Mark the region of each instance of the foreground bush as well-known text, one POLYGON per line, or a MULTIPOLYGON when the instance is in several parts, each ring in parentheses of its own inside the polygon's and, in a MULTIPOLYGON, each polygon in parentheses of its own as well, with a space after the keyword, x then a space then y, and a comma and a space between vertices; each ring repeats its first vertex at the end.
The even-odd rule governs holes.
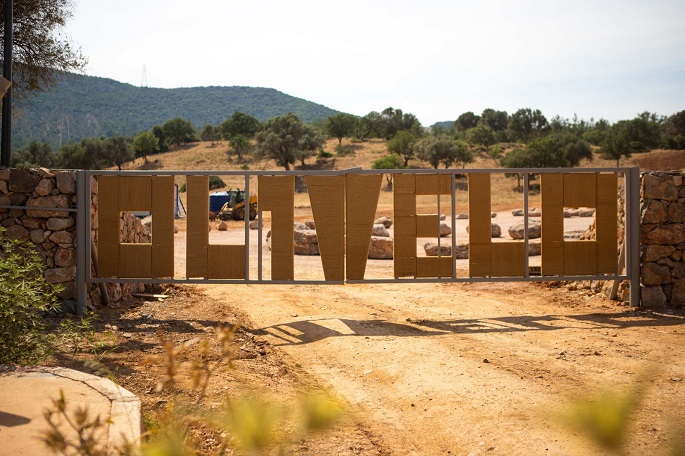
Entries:
POLYGON ((32 245, 19 243, 4 238, 4 233, 0 232, 1 239, 0 244, 0 364, 28 364, 37 362, 49 351, 50 343, 45 331, 45 324, 41 314, 56 309, 57 305, 56 295, 59 290, 44 279, 44 264, 42 258, 37 254, 32 245))

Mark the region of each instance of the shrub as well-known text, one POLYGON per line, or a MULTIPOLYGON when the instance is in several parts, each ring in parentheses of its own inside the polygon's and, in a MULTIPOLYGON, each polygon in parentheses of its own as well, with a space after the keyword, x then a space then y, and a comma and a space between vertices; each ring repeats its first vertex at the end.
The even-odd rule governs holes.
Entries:
POLYGON ((210 176, 209 179, 209 190, 213 190, 225 187, 226 185, 224 181, 218 176, 210 176))
MULTIPOLYGON (((31 244, 22 244, 3 238, 0 244, 2 252, 0 259, 0 364, 28 364, 37 362, 50 351, 50 340, 45 331, 45 323, 41 314, 57 309, 57 295, 59 288, 47 282, 44 276, 44 263, 31 244)), ((0 236, 4 236, 4 232, 0 232, 0 236)))

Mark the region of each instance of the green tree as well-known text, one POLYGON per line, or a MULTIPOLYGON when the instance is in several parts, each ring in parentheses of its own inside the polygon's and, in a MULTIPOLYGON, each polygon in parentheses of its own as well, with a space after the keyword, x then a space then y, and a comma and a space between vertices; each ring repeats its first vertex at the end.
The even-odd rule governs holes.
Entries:
POLYGON ((231 140, 229 139, 236 135, 241 135, 249 139, 254 138, 261 126, 260 121, 251 115, 236 111, 234 112, 230 118, 225 121, 217 128, 217 132, 220 137, 226 140, 231 140))
POLYGON ((418 140, 417 135, 411 131, 403 130, 396 133, 387 143, 387 147, 390 152, 397 154, 402 157, 403 161, 404 167, 408 167, 408 161, 414 157, 414 146, 418 140))
MULTIPOLYGON (((397 154, 392 153, 376 160, 372 164, 372 169, 403 169, 407 166, 403 163, 403 159, 397 154)), ((387 188, 392 190, 392 174, 386 174, 387 188)))
POLYGON ((547 147, 557 150, 558 149, 562 151, 563 155, 567 162, 567 166, 577 166, 582 159, 592 160, 593 156, 592 151, 588 143, 583 140, 578 136, 568 131, 563 131, 550 134, 545 138, 547 147))
POLYGON ((217 138, 216 129, 210 124, 208 124, 204 126, 200 132, 200 139, 203 141, 211 141, 211 145, 214 146, 214 142, 217 138))
POLYGON ((599 119, 593 126, 583 133, 582 138, 589 143, 593 145, 599 146, 604 142, 607 132, 611 125, 606 119, 599 119))
POLYGON ((486 125, 478 125, 478 126, 468 129, 465 133, 467 141, 474 147, 479 147, 487 151, 490 146, 496 143, 496 139, 492 128, 486 125))
POLYGON ((154 126, 151 131, 154 136, 158 138, 158 152, 165 152, 169 150, 169 148, 166 134, 162 126, 154 126))
POLYGON ((344 137, 349 137, 354 133, 358 118, 352 115, 344 113, 338 113, 328 118, 325 125, 326 131, 330 136, 338 139, 340 146, 344 137))
POLYGON ((229 143, 228 153, 229 157, 231 152, 235 153, 239 162, 243 162, 243 156, 250 154, 253 148, 252 142, 245 136, 240 134, 236 134, 230 138, 229 143))
MULTIPOLYGON (((20 97, 26 92, 45 90, 54 83, 56 75, 65 72, 77 72, 83 70, 87 61, 61 31, 71 17, 73 4, 71 0, 23 0, 14 2, 13 11, 13 90, 20 97)), ((0 22, 0 37, 4 40, 4 22, 0 22)), ((0 6, 1 18, 5 15, 4 2, 0 6)), ((1 57, 4 50, 0 48, 0 59, 5 60, 1 57)))
POLYGON ((540 110, 533 110, 530 108, 522 108, 510 116, 508 123, 508 129, 512 138, 520 141, 527 142, 532 139, 537 138, 545 134, 549 130, 549 125, 547 120, 540 110))
POLYGON ((144 158, 145 163, 148 163, 147 156, 152 154, 158 151, 159 145, 159 139, 152 132, 148 131, 144 131, 139 134, 133 139, 132 146, 135 152, 135 156, 144 158))
POLYGON ((134 156, 130 147, 128 138, 121 136, 109 138, 103 142, 104 156, 118 167, 120 172, 123 164, 133 159, 134 156))
POLYGON ((301 161, 302 167, 304 167, 306 158, 308 158, 314 155, 316 151, 322 147, 325 140, 324 136, 313 126, 304 124, 304 128, 303 133, 298 142, 298 149, 296 152, 296 159, 301 161))
POLYGON ((503 147, 499 144, 494 144, 488 148, 488 155, 492 158, 496 165, 498 161, 501 157, 503 152, 503 147))
POLYGON ((12 155, 11 166, 24 168, 39 167, 51 168, 55 163, 55 157, 49 144, 33 141, 25 148, 20 150, 12 155))
POLYGON ((664 136, 667 147, 674 149, 681 149, 685 150, 685 109, 669 117, 664 124, 664 136))
POLYGON ((162 127, 165 135, 170 145, 178 145, 190 142, 195 138, 196 131, 191 122, 181 118, 177 118, 167 121, 162 127))
POLYGON ((109 158, 105 152, 104 140, 101 138, 86 138, 80 142, 84 146, 85 152, 86 165, 83 169, 101 169, 106 168, 114 164, 110 157, 109 158))
POLYGON ((404 113, 401 109, 396 109, 389 107, 380 113, 374 112, 369 113, 365 118, 368 119, 371 133, 371 136, 387 139, 391 139, 400 131, 410 131, 416 136, 420 136, 421 132, 421 125, 417 118, 412 114, 408 113, 404 113))
POLYGON ((473 155, 463 141, 458 141, 445 135, 443 136, 429 136, 418 141, 415 147, 418 158, 427 161, 437 170, 442 163, 447 169, 455 163, 461 163, 463 167, 468 163, 472 162, 474 158, 473 155))
POLYGON ((462 169, 468 164, 474 162, 474 156, 471 150, 468 148, 466 143, 462 141, 456 141, 456 146, 454 158, 454 164, 458 166, 461 165, 462 169))
POLYGON ((304 135, 309 133, 299 118, 294 113, 289 113, 284 115, 275 117, 266 122, 263 129, 256 134, 256 156, 260 159, 270 159, 275 161, 278 166, 283 166, 285 170, 290 170, 290 165, 295 163, 301 152, 301 141, 304 135))
POLYGON ((484 125, 490 127, 493 131, 498 132, 503 132, 506 130, 507 126, 508 115, 506 111, 497 111, 493 109, 487 108, 482 113, 479 120, 479 124, 484 125))
POLYGON ((479 121, 479 117, 470 111, 462 114, 458 117, 454 123, 453 128, 458 132, 463 132, 469 129, 477 126, 479 121))
POLYGON ((86 149, 81 143, 73 143, 62 147, 56 157, 57 164, 60 168, 67 169, 90 169, 91 163, 88 156, 87 157, 86 149))
POLYGON ((616 167, 620 167, 620 160, 622 157, 629 158, 633 152, 636 152, 635 148, 643 147, 638 143, 634 143, 631 139, 629 121, 620 121, 611 127, 606 133, 605 138, 601 145, 600 156, 605 159, 612 160, 616 160, 616 167))

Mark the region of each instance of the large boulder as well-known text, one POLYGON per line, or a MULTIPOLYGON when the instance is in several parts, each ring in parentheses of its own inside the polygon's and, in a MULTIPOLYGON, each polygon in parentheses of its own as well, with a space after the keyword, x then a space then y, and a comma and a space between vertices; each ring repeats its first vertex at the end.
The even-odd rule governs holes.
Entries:
MULTIPOLYGON (((541 210, 538 208, 530 208, 528 211, 528 216, 531 217, 540 217, 541 215, 541 210)), ((523 216, 524 214, 524 209, 517 209, 512 211, 512 215, 515 216, 523 216)))
POLYGON ((382 224, 374 224, 373 227, 372 234, 373 236, 386 237, 390 237, 390 234, 386 227, 382 224))
POLYGON ((390 217, 386 216, 382 217, 381 217, 374 221, 374 225, 377 224, 382 224, 385 228, 389 228, 391 227, 393 223, 390 217))
POLYGON ((449 236, 452 234, 452 230, 450 226, 445 223, 440 223, 439 233, 440 237, 444 237, 449 236))
MULTIPOLYGON (((424 250, 427 256, 438 256, 438 252, 440 252, 440 256, 451 256, 451 244, 441 244, 438 249, 438 244, 433 242, 429 242, 424 244, 424 250)), ((456 244, 456 259, 468 259, 468 244, 456 244)))
POLYGON ((368 259, 393 259, 393 240, 391 237, 377 236, 372 236, 369 250, 368 259))
POLYGON ((318 255, 320 254, 317 235, 315 230, 307 229, 302 230, 295 230, 294 235, 294 253, 298 255, 318 255))
MULTIPOLYGON (((540 221, 534 220, 529 220, 528 227, 528 238, 532 239, 541 238, 541 226, 540 221)), ((508 232, 511 238, 517 240, 524 239, 524 224, 525 223, 521 222, 516 224, 509 227, 508 232)))

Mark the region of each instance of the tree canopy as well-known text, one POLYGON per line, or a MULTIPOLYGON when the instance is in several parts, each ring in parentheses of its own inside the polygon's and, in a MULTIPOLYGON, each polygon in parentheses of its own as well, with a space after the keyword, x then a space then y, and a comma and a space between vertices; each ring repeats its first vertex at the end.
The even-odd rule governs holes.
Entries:
POLYGON ((134 138, 132 142, 132 146, 135 152, 136 157, 143 157, 145 162, 147 163, 147 156, 154 153, 158 151, 159 147, 159 140, 152 132, 148 131, 143 131, 134 138))
POLYGON ((664 136, 666 144, 669 148, 676 149, 685 149, 685 109, 669 117, 664 124, 664 136))
POLYGON ((291 113, 285 115, 272 118, 265 123, 263 129, 256 134, 256 154, 258 158, 273 159, 278 166, 283 166, 285 170, 290 170, 290 165, 294 164, 297 159, 302 161, 322 144, 323 138, 311 127, 306 126, 295 114, 291 113))
POLYGON ((196 134, 196 130, 190 121, 182 118, 177 118, 166 121, 162 127, 165 135, 168 140, 169 144, 174 145, 184 144, 193 140, 196 134))
POLYGON ((53 166, 55 161, 54 159, 53 152, 49 144, 33 141, 25 148, 20 150, 12 155, 11 166, 16 167, 28 168, 35 167, 42 167, 49 168, 53 166))
POLYGON ((217 130, 218 135, 224 139, 228 140, 237 135, 241 135, 247 138, 254 138, 261 125, 258 119, 248 114, 237 111, 232 114, 230 118, 221 123, 217 130))
POLYGON ((458 117, 454 123, 453 128, 459 132, 463 132, 478 125, 479 117, 472 112, 469 111, 462 114, 458 117))
POLYGON ((408 161, 414 157, 414 146, 418 140, 417 135, 411 131, 407 130, 400 130, 391 139, 387 141, 387 147, 390 152, 397 154, 402 157, 403 161, 404 167, 408 167, 408 161))
POLYGON ((548 121, 539 109, 533 110, 530 108, 522 108, 510 116, 508 123, 508 128, 511 138, 525 142, 544 135, 549 128, 548 121))
MULTIPOLYGON (((20 97, 27 92, 44 90, 52 85, 58 72, 67 72, 82 71, 87 61, 81 53, 67 38, 61 31, 72 15, 72 0, 23 0, 13 2, 13 90, 20 97)), ((4 22, 0 20, 0 35, 4 41, 5 34, 4 22)), ((4 18, 4 2, 0 7, 0 12, 4 18)), ((0 56, 5 51, 0 46, 0 56)))
POLYGON ((340 146, 343 138, 351 136, 355 131, 358 122, 358 118, 350 114, 343 113, 339 113, 328 118, 325 125, 326 130, 329 135, 334 138, 338 138, 339 144, 340 146))
POLYGON ((429 136, 418 141, 415 147, 418 158, 427 161, 437 170, 440 164, 448 168, 454 164, 462 164, 462 167, 474 160, 473 154, 468 149, 465 143, 453 139, 445 135, 439 136, 429 136))

